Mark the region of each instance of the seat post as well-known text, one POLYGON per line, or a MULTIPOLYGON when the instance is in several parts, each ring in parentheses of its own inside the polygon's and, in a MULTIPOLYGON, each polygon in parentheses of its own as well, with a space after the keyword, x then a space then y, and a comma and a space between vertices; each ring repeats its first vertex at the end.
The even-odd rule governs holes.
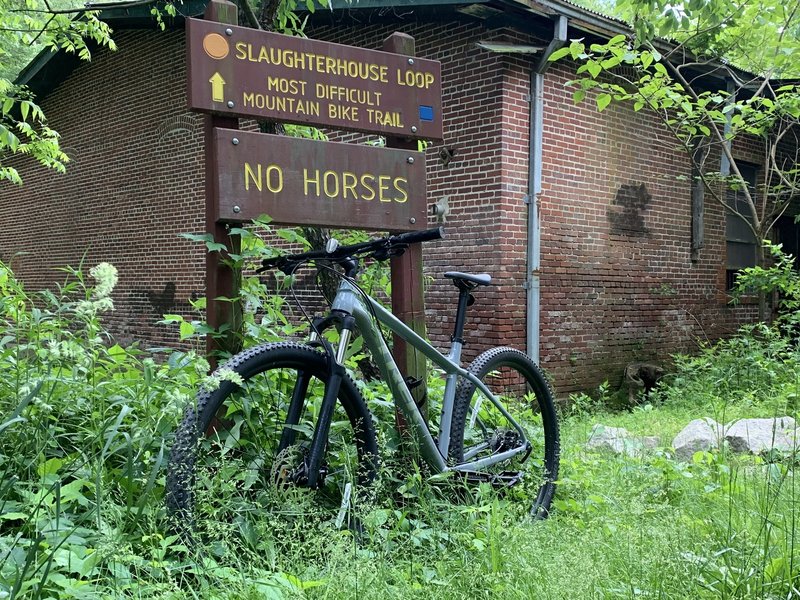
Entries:
POLYGON ((472 274, 452 271, 454 272, 444 272, 444 277, 452 280, 454 285, 459 289, 459 297, 454 330, 452 338, 455 356, 459 355, 461 346, 463 345, 463 333, 466 316, 467 307, 474 303, 474 299, 470 292, 477 287, 490 285, 491 281, 491 276, 487 274, 472 274))
POLYGON ((463 345, 463 332, 465 323, 467 307, 471 304, 470 302, 471 296, 470 292, 471 288, 464 282, 459 281, 455 283, 459 290, 458 304, 452 341, 463 345))

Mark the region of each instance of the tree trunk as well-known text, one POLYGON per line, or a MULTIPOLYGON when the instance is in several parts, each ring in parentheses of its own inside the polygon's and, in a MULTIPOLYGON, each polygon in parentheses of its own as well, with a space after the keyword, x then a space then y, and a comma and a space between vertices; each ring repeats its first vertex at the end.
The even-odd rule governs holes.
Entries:
MULTIPOLYGON (((758 315, 759 321, 766 323, 770 321, 767 312, 767 293, 763 290, 759 290, 758 297, 758 315)), ((763 243, 761 235, 757 237, 761 243, 756 243, 756 255, 755 260, 756 266, 764 267, 765 260, 763 243)))
MULTIPOLYGON (((317 275, 317 280, 322 290, 323 295, 328 303, 332 302, 338 287, 338 277, 333 273, 326 269, 320 269, 317 275)), ((310 243, 313 250, 323 250, 330 236, 329 230, 318 227, 302 227, 303 235, 310 243)))
POLYGON ((277 18, 278 12, 280 6, 281 0, 264 0, 258 19, 263 29, 269 31, 273 31, 275 28, 275 22, 277 18))

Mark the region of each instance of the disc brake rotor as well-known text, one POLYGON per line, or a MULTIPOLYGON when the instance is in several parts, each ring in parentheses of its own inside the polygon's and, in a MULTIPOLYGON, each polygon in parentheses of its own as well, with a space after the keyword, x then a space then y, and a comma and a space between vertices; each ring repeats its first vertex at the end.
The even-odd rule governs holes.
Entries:
POLYGON ((275 456, 270 473, 271 480, 280 488, 301 484, 307 481, 307 456, 308 452, 306 448, 298 444, 288 445, 275 456))

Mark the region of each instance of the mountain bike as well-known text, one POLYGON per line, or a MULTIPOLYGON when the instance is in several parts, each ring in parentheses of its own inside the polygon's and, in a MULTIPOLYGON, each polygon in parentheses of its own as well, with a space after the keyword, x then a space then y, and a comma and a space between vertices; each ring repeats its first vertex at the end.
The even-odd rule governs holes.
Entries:
POLYGON ((368 490, 378 474, 380 452, 375 424, 362 393, 370 390, 357 370, 347 369, 349 355, 367 348, 418 452, 431 471, 500 486, 525 485, 532 500, 531 515, 546 517, 553 497, 559 465, 559 427, 550 386, 537 365, 521 351, 505 346, 484 351, 465 369, 461 364, 466 314, 478 288, 491 285, 491 275, 456 272, 443 273, 459 291, 451 347, 444 355, 364 291, 356 281, 363 260, 383 261, 402 253, 412 244, 442 238, 442 228, 389 236, 349 246, 339 246, 333 239, 325 249, 265 259, 259 272, 277 268, 290 277, 306 264, 336 271, 342 277, 328 314, 311 320, 308 340, 265 343, 246 350, 228 360, 215 374, 220 386, 202 391, 188 408, 174 438, 167 474, 167 506, 180 523, 193 528, 200 520, 235 529, 246 537, 257 538, 258 521, 270 513, 304 526, 309 502, 336 516, 336 524, 351 523, 363 490, 368 490), (439 414, 427 422, 411 391, 417 383, 404 378, 393 359, 383 328, 397 335, 427 358, 444 380, 439 414))

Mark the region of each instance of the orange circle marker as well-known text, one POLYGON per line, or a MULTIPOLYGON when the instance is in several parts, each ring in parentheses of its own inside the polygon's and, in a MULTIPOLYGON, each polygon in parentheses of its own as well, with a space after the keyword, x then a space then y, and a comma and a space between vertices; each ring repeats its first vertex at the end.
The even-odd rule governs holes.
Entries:
POLYGON ((229 52, 229 46, 227 40, 221 35, 217 33, 208 33, 203 40, 203 49, 209 57, 219 60, 225 58, 229 52))

